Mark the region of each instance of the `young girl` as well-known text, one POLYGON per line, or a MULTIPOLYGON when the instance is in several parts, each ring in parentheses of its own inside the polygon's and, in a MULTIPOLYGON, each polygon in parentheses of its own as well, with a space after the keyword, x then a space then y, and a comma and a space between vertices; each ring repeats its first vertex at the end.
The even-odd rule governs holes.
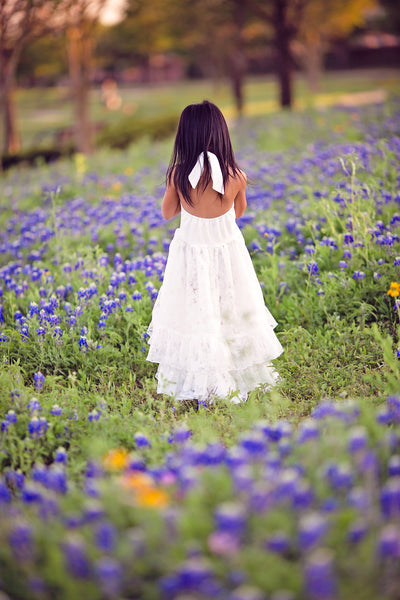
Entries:
POLYGON ((152 320, 148 329, 150 347, 147 360, 160 364, 157 371, 158 392, 173 396, 178 400, 194 399, 212 402, 215 397, 228 397, 236 403, 247 399, 248 392, 261 384, 273 385, 278 376, 270 362, 284 351, 273 330, 277 323, 265 306, 261 289, 242 235, 234 219, 243 216, 246 205, 246 176, 236 164, 226 123, 221 111, 212 103, 206 101, 185 107, 180 118, 172 156, 166 177, 167 185, 161 208, 163 217, 168 221, 181 212, 180 226, 175 232, 170 248, 163 282, 153 309, 152 320))

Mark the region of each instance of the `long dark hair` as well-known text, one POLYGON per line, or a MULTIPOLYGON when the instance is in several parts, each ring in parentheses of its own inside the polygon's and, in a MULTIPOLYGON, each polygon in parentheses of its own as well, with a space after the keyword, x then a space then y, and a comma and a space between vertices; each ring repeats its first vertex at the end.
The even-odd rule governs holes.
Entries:
MULTIPOLYGON (((227 124, 221 111, 216 105, 204 99, 202 103, 188 105, 182 112, 178 126, 172 155, 166 175, 166 183, 170 184, 172 177, 175 187, 189 205, 194 206, 189 193, 191 188, 188 176, 195 165, 200 154, 208 151, 213 152, 219 160, 223 177, 224 187, 229 177, 242 174, 235 160, 227 124)), ((204 192, 211 179, 211 171, 206 152, 204 156, 204 174, 201 179, 204 192)), ((223 195, 219 194, 221 200, 223 195)))

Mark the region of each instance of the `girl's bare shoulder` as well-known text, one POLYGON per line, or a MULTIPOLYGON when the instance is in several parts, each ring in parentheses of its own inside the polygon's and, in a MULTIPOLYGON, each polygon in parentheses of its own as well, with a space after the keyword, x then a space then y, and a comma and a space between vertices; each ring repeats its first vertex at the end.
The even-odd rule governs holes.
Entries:
POLYGON ((246 187, 247 181, 247 176, 245 172, 239 169, 238 170, 233 177, 232 180, 235 184, 236 185, 240 188, 246 187))

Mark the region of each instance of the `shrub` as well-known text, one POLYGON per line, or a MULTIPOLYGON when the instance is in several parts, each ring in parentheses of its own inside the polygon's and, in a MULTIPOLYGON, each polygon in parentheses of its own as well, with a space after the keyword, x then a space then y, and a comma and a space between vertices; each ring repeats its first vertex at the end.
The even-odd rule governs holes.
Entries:
POLYGON ((153 140, 161 140, 173 135, 176 130, 179 117, 175 115, 163 116, 155 118, 139 119, 133 118, 125 119, 116 124, 105 127, 99 134, 96 141, 97 145, 121 149, 125 148, 135 141, 146 136, 153 140))

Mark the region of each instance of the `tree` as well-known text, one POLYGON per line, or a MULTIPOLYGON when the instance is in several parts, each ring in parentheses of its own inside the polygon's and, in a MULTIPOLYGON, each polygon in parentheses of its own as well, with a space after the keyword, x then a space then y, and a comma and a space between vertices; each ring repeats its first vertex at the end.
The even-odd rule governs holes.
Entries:
POLYGON ((16 123, 15 105, 13 101, 17 65, 23 48, 39 37, 50 31, 49 24, 57 11, 60 0, 0 0, 0 119, 3 129, 3 136, 2 151, 7 152, 17 152, 20 147, 20 143, 16 123))
POLYGON ((152 56, 165 53, 175 48, 176 42, 170 34, 171 18, 170 3, 163 0, 130 0, 126 10, 125 17, 121 22, 105 31, 100 38, 98 46, 98 56, 106 69, 113 68, 117 60, 117 67, 124 68, 132 66, 132 63, 141 65, 150 80, 150 64, 152 56))
POLYGON ((200 74, 218 79, 227 74, 230 81, 238 114, 242 113, 244 102, 243 85, 247 64, 245 50, 246 29, 248 22, 248 13, 247 0, 173 0, 169 2, 170 7, 169 16, 170 28, 173 39, 179 40, 180 50, 184 49, 192 56, 192 65, 200 74))
POLYGON ((277 73, 279 85, 280 105, 285 108, 291 108, 293 100, 292 83, 292 75, 294 64, 294 59, 292 49, 292 44, 298 32, 300 23, 303 17, 305 6, 309 0, 247 0, 251 11, 270 26, 273 32, 273 43, 276 59, 277 73))
POLYGON ((93 150, 92 128, 89 116, 89 96, 95 34, 99 18, 107 0, 63 0, 63 15, 66 37, 66 42, 71 90, 74 106, 75 144, 78 150, 83 153, 88 154, 93 150))
POLYGON ((313 91, 317 90, 323 62, 323 58, 332 40, 347 36, 355 27, 363 24, 370 10, 377 6, 376 0, 307 0, 299 26, 294 46, 297 55, 304 64, 309 86, 313 91))

